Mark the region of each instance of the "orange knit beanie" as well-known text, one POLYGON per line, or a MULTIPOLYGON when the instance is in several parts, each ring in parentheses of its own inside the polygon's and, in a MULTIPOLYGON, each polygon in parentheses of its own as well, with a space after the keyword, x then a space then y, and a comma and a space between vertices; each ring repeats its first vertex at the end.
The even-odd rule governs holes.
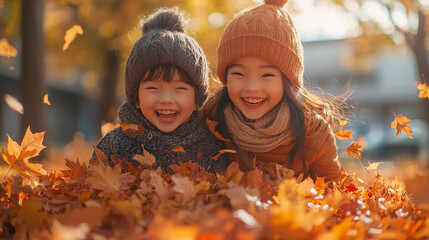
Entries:
POLYGON ((239 14, 228 24, 222 37, 218 49, 217 73, 223 84, 226 84, 225 71, 229 64, 244 57, 254 56, 269 62, 275 66, 296 86, 302 87, 303 83, 304 62, 303 49, 299 35, 289 13, 282 7, 286 4, 287 0, 264 0, 265 4, 259 6, 248 10, 239 14))

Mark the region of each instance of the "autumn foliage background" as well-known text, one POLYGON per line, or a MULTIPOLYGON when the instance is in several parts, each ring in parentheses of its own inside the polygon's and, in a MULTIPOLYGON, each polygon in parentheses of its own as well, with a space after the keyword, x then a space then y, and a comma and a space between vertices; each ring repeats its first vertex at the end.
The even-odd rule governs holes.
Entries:
MULTIPOLYGON (((244 174, 235 163, 222 173, 213 176, 191 162, 172 166, 175 175, 162 174, 159 169, 152 169, 154 158, 149 152, 137 157, 147 169, 123 165, 119 158, 115 168, 105 167, 106 158, 98 151, 96 161, 89 161, 96 140, 116 125, 115 116, 117 107, 123 99, 123 68, 130 49, 140 32, 136 27, 139 17, 161 6, 178 6, 188 11, 191 18, 189 32, 202 46, 214 70, 216 59, 216 47, 226 22, 237 12, 258 2, 249 0, 117 1, 77 0, 32 1, 0 0, 0 92, 3 99, 0 111, 0 146, 2 150, 0 167, 0 238, 27 239, 316 239, 429 239, 429 155, 417 156, 400 149, 392 155, 382 157, 369 154, 368 140, 354 132, 355 126, 368 127, 357 115, 360 105, 351 98, 350 119, 339 122, 339 128, 335 129, 340 160, 347 172, 340 184, 329 187, 320 179, 293 179, 291 171, 281 166, 276 166, 276 172, 266 173, 257 170, 244 174), (77 128, 81 121, 88 122, 81 130, 77 128), (72 114, 83 116, 93 114, 91 118, 78 118, 72 114)), ((397 103, 385 103, 383 110, 389 121, 384 125, 398 137, 414 138, 412 124, 417 115, 425 122, 429 123, 429 96, 428 83, 423 76, 429 76, 427 57, 426 19, 429 14, 428 6, 420 1, 352 1, 314 0, 305 3, 315 5, 328 2, 346 11, 357 19, 357 30, 349 36, 351 45, 356 47, 345 53, 344 65, 361 75, 368 74, 371 64, 383 49, 402 49, 414 56, 416 72, 410 79, 418 79, 408 87, 415 90, 414 106, 418 111, 404 114, 397 103), (391 28, 365 15, 366 2, 379 3, 392 17, 391 28), (398 11, 408 19, 405 25, 399 21, 398 11)), ((359 92, 359 84, 351 74, 349 79, 332 79, 352 88, 359 92)), ((291 0, 287 7, 297 15, 306 10, 299 2, 291 0)), ((215 134, 215 122, 207 122, 215 134)), ((182 151, 179 145, 170 151, 182 151)), ((210 87, 215 88, 218 84, 213 80, 210 87)), ((312 82, 312 88, 318 88, 317 82, 312 82)), ((403 79, 391 79, 392 84, 403 79)), ((121 125, 127 130, 134 127, 121 125)))

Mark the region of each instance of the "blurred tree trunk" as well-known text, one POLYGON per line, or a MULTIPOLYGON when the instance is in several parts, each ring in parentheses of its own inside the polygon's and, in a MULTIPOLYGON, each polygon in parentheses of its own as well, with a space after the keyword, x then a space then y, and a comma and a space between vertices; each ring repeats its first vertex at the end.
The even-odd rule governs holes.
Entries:
MULTIPOLYGON (((418 29, 415 35, 408 34, 405 35, 407 42, 408 46, 413 52, 417 67, 418 75, 419 73, 418 79, 421 79, 422 84, 424 82, 423 75, 429 85, 429 70, 428 51, 425 46, 426 32, 425 28, 426 22, 426 17, 424 13, 420 10, 418 13, 419 18, 418 29)), ((421 107, 422 111, 426 113, 424 120, 429 127, 429 102, 424 98, 421 102, 421 107)), ((429 149, 429 146, 426 147, 429 149)))
POLYGON ((120 56, 118 50, 112 50, 107 53, 106 58, 106 69, 105 71, 106 75, 102 82, 102 91, 100 101, 100 116, 101 122, 112 122, 115 118, 117 114, 116 107, 116 88, 118 80, 120 56))
POLYGON ((40 132, 46 130, 44 119, 45 115, 43 109, 44 79, 45 66, 44 61, 44 52, 45 48, 44 35, 44 30, 43 26, 44 22, 44 0, 22 0, 21 29, 22 33, 22 69, 20 81, 20 94, 24 110, 24 114, 21 120, 20 131, 21 138, 23 137, 28 126, 31 126, 32 132, 40 132))

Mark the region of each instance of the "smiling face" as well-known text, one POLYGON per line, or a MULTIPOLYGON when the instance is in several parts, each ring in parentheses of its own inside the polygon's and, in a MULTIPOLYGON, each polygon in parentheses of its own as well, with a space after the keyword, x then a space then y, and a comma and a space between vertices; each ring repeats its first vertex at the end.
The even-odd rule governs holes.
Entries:
POLYGON ((281 72, 278 69, 268 62, 259 58, 253 57, 247 57, 238 60, 229 65, 228 69, 226 86, 228 91, 228 94, 232 102, 241 112, 247 119, 255 120, 260 118, 276 106, 281 100, 283 96, 283 84, 281 72))
POLYGON ((158 129, 163 132, 171 132, 189 119, 192 113, 196 108, 195 95, 195 91, 193 87, 185 82, 176 69, 172 69, 171 80, 167 81, 158 76, 153 80, 141 82, 138 93, 138 100, 140 109, 143 115, 158 129))

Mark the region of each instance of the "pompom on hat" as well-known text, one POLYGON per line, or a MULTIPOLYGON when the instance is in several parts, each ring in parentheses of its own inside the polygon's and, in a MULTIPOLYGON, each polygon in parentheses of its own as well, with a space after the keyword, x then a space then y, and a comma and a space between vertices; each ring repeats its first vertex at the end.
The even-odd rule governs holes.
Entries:
POLYGON ((245 57, 257 57, 269 62, 279 69, 295 86, 302 87, 303 83, 304 64, 303 47, 299 35, 292 19, 287 11, 283 8, 288 0, 264 0, 265 4, 247 10, 235 16, 227 26, 218 46, 218 53, 217 72, 219 77, 223 84, 226 84, 226 69, 228 65, 235 61, 245 57))
POLYGON ((185 71, 192 80, 194 84, 199 97, 198 102, 200 106, 204 103, 208 96, 208 66, 205 54, 199 45, 193 38, 186 34, 185 28, 187 23, 183 13, 177 8, 169 8, 165 9, 160 9, 145 19, 140 22, 141 30, 143 34, 135 43, 132 49, 126 64, 125 75, 125 92, 127 101, 131 104, 136 104, 138 91, 142 79, 147 71, 156 66, 164 64, 170 64, 178 67, 185 71))

